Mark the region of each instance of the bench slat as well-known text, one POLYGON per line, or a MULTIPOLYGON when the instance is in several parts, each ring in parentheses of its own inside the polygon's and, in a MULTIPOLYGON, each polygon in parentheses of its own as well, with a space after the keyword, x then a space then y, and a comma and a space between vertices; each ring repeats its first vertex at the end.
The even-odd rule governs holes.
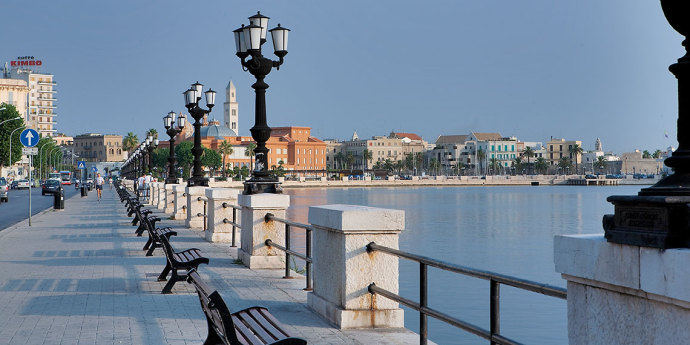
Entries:
POLYGON ((260 323, 263 329, 270 333, 275 340, 285 338, 291 336, 281 328, 282 327, 281 323, 277 320, 269 313, 267 309, 259 307, 255 307, 248 310, 252 317, 260 323))
POLYGON ((237 313, 240 319, 247 323, 256 336, 262 339, 263 343, 270 343, 280 339, 269 333, 264 327, 262 320, 266 321, 263 318, 256 320, 251 313, 251 309, 247 309, 249 310, 244 310, 237 313))
POLYGON ((237 336, 239 341, 245 340, 244 344, 250 345, 253 344, 265 344, 265 342, 262 342, 247 326, 239 316, 233 315, 232 317, 237 336))

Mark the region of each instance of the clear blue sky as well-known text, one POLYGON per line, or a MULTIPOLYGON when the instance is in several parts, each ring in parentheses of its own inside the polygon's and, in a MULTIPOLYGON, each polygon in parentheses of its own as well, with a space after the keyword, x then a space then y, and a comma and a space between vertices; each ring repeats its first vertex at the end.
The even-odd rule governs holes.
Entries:
MULTIPOLYGON (((318 138, 347 139, 356 130, 361 137, 388 134, 391 130, 417 133, 433 143, 438 135, 463 134, 474 131, 513 135, 524 141, 547 141, 551 136, 582 140, 584 149, 593 149, 595 138, 601 137, 606 151, 620 152, 676 146, 677 92, 676 80, 666 68, 683 55, 682 38, 666 23, 658 1, 596 0, 366 1, 153 1, 129 0, 105 1, 3 0, 1 9, 2 60, 31 55, 44 61, 43 71, 53 73, 58 84, 58 130, 73 135, 88 132, 124 134, 132 130, 140 136, 150 127, 162 132, 162 118, 169 110, 184 111, 182 92, 197 80, 219 92, 212 117, 222 120, 223 91, 230 79, 236 85, 240 111, 240 134, 247 135, 254 121, 253 77, 241 69, 231 32, 258 10, 271 18, 270 29, 280 23, 291 30, 285 64, 266 78, 269 126, 309 126, 318 138)), ((264 49, 265 55, 273 57, 270 39, 264 49)))

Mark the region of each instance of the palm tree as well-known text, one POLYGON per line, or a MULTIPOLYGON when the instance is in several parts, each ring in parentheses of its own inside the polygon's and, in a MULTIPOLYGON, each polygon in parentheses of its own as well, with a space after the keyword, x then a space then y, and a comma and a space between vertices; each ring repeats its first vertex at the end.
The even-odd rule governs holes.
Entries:
POLYGON ((219 150, 222 155, 222 167, 223 177, 225 178, 227 177, 226 156, 232 154, 234 151, 230 142, 224 141, 222 142, 221 142, 219 146, 219 150))
POLYGON ((339 169, 343 169, 343 162, 345 158, 345 154, 341 151, 342 152, 338 152, 335 156, 335 162, 339 162, 339 169))
POLYGON ((483 174, 482 163, 481 165, 482 161, 486 158, 486 152, 482 149, 480 148, 476 151, 477 163, 479 163, 479 169, 482 174, 483 174))
POLYGON ((492 175, 494 175, 498 172, 498 168, 500 165, 500 163, 498 159, 496 158, 491 158, 489 161, 489 166, 492 171, 492 175))
POLYGON ((575 162, 575 174, 577 174, 578 170, 578 156, 582 154, 583 153, 583 149, 577 144, 576 144, 569 147, 569 152, 571 160, 575 162))
POLYGON ((535 164, 535 169, 536 167, 537 172, 541 172, 539 171, 545 172, 548 168, 548 164, 544 158, 542 157, 538 157, 535 164))
POLYGON ((596 166, 600 169, 600 173, 605 169, 607 165, 607 161, 605 157, 603 156, 599 156, 597 157, 596 166))
POLYGON ((658 149, 653 153, 653 158, 657 158, 655 159, 661 158, 662 154, 662 151, 658 149))
POLYGON ((133 150, 139 145, 139 141, 136 135, 132 132, 128 132, 124 139, 123 140, 123 149, 129 153, 133 150))
POLYGON ((562 157, 559 161, 558 163, 558 167, 562 169, 561 170, 565 175, 566 169, 569 169, 571 165, 571 161, 570 158, 566 157, 562 157))
MULTIPOLYGON (((533 157, 534 157, 535 153, 533 149, 531 147, 527 146, 523 151, 523 155, 527 157, 527 165, 528 169, 529 171, 530 167, 530 158, 533 157)), ((528 171, 528 175, 530 172, 528 171)))
POLYGON ((373 155, 372 151, 368 150, 369 149, 364 149, 362 152, 362 157, 364 165, 364 170, 367 170, 368 166, 368 161, 372 159, 373 155))
POLYGON ((512 165, 512 166, 515 170, 516 174, 523 171, 523 166, 522 159, 519 157, 517 157, 513 160, 512 165))
POLYGON ((158 137, 158 133, 156 129, 152 128, 146 132, 146 137, 151 136, 155 141, 158 137))
POLYGON ((244 153, 246 157, 250 157, 250 171, 253 171, 253 162, 255 154, 254 150, 257 146, 256 143, 251 142, 245 149, 245 151, 244 153))
POLYGON ((647 159, 647 158, 651 158, 652 156, 648 150, 644 150, 642 156, 642 158, 647 159))
POLYGON ((353 166, 352 162, 353 163, 355 159, 354 154, 350 151, 348 151, 345 155, 345 160, 348 168, 352 171, 353 166))

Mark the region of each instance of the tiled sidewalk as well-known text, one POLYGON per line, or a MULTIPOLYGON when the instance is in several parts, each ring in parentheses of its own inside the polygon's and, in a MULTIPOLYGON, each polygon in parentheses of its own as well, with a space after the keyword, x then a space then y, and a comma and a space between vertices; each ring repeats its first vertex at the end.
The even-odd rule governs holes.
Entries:
MULTIPOLYGON (((160 295, 164 283, 155 281, 165 264, 165 259, 159 248, 150 258, 142 250, 146 237, 135 237, 133 226, 115 192, 106 186, 102 200, 98 201, 94 190, 85 198, 76 196, 65 201, 65 210, 56 211, 49 209, 32 218, 32 227, 25 221, 0 231, 0 344, 202 344, 207 332, 205 319, 193 288, 184 282, 176 283, 172 295, 160 295)), ((295 334, 308 340, 309 344, 418 344, 418 335, 406 330, 337 330, 306 307, 306 292, 302 291, 305 282, 301 279, 281 280, 281 272, 273 270, 250 270, 233 262, 234 249, 225 244, 208 243, 202 238, 203 232, 183 228, 183 222, 168 220, 168 216, 156 211, 164 220, 160 226, 172 226, 178 233, 171 243, 180 249, 198 247, 210 260, 210 264, 200 266, 199 272, 211 285, 219 290, 230 307, 235 310, 254 305, 264 305, 295 334)))

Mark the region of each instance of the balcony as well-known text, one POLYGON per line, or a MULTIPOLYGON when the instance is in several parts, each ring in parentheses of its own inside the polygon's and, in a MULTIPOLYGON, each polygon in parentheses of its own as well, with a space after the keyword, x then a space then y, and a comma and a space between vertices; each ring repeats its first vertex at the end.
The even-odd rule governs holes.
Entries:
POLYGON ((54 109, 57 107, 53 105, 40 105, 36 107, 41 108, 50 109, 54 109))
POLYGON ((53 79, 53 81, 40 81, 36 84, 41 85, 56 85, 56 83, 53 79))
POLYGON ((48 90, 38 89, 40 90, 36 90, 40 93, 55 93, 58 91, 54 90, 48 90))
POLYGON ((57 99, 52 97, 40 97, 40 96, 36 99, 39 101, 57 101, 57 99))

